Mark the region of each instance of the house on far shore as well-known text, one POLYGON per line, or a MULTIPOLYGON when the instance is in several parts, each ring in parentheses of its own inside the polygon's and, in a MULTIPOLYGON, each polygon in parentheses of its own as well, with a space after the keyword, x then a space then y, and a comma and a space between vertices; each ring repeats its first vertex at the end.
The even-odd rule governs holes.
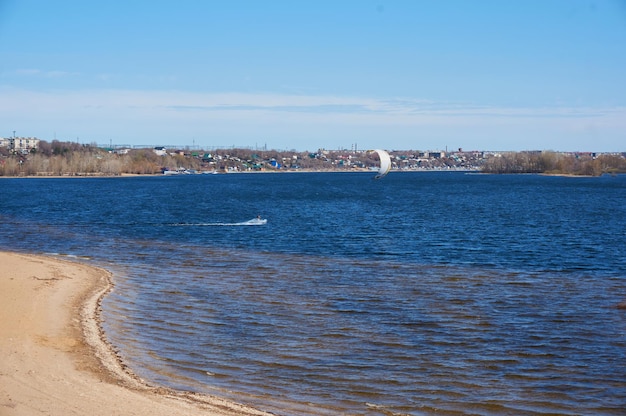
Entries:
POLYGON ((153 151, 159 156, 165 156, 167 152, 167 149, 164 147, 154 147, 153 151))
POLYGON ((37 149, 39 145, 40 140, 36 138, 30 137, 12 137, 8 138, 0 138, 0 147, 8 147, 10 152, 19 153, 25 154, 30 152, 33 149, 37 149))

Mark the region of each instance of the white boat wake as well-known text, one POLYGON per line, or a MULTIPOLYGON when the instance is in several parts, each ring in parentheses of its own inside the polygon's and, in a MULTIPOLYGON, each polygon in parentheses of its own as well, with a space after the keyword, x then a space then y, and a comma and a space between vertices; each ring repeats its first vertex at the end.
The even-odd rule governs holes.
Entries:
POLYGON ((215 222, 213 223, 184 223, 168 224, 171 226, 256 226, 263 225, 267 224, 267 219, 255 218, 250 220, 242 222, 232 223, 215 222))

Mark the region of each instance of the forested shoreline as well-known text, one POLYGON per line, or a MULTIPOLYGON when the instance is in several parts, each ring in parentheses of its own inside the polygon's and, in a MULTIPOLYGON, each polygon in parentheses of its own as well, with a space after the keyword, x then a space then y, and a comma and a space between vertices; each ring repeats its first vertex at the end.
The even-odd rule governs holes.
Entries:
POLYGON ((599 176, 603 174, 609 174, 626 173, 626 160, 624 153, 618 154, 601 154, 597 155, 589 154, 570 154, 554 152, 509 152, 486 159, 480 171, 487 173, 531 173, 554 174, 582 176, 599 176))
MULTIPOLYGON (((169 150, 160 154, 151 148, 131 149, 107 149, 96 146, 56 140, 52 142, 41 141, 38 147, 25 153, 9 151, 7 147, 0 147, 0 176, 94 176, 147 175, 161 174, 166 171, 207 172, 294 171, 342 171, 374 169, 378 163, 377 157, 371 152, 346 150, 306 152, 242 149, 244 148, 216 149, 211 151, 169 150)), ((626 173, 626 153, 568 153, 547 151, 497 152, 464 152, 460 149, 454 152, 389 151, 392 161, 392 169, 404 171, 425 170, 460 170, 499 174, 525 173, 588 176, 597 176, 608 174, 626 173)))

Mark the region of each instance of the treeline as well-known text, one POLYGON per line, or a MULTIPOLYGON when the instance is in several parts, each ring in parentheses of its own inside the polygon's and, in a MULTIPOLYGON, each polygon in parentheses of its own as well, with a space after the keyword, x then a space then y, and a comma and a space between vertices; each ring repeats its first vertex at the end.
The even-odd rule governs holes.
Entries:
MULTIPOLYGON (((353 167, 335 163, 333 158, 312 156, 306 152, 298 154, 273 150, 230 149, 212 150, 210 159, 204 158, 205 152, 173 152, 162 156, 155 153, 153 149, 134 149, 122 154, 98 148, 96 144, 91 145, 56 141, 48 142, 41 140, 37 149, 32 149, 29 154, 10 153, 8 149, 0 147, 0 176, 113 176, 127 174, 159 174, 166 170, 182 169, 187 170, 228 172, 232 171, 287 170, 345 170, 353 167)), ((362 157, 359 166, 367 168, 379 163, 371 153, 362 157)))
POLYGON ((199 168, 201 161, 181 155, 173 155, 159 156, 150 149, 138 149, 132 150, 127 154, 122 155, 109 152, 94 145, 83 145, 75 143, 54 141, 50 143, 41 140, 38 149, 34 149, 28 154, 9 154, 7 149, 0 148, 0 176, 95 176, 99 175, 114 176, 124 174, 156 174, 161 173, 164 167, 195 169, 199 168))
MULTIPOLYGON (((217 170, 222 172, 272 170, 332 170, 373 169, 379 162, 374 154, 365 152, 357 153, 346 151, 308 153, 284 152, 272 150, 230 149, 214 150, 209 157, 203 152, 173 152, 163 156, 157 155, 153 149, 134 149, 122 154, 98 148, 96 144, 91 145, 56 141, 48 142, 41 140, 37 149, 32 149, 29 154, 11 153, 7 147, 0 147, 0 176, 113 176, 127 174, 160 174, 165 169, 171 170, 180 169, 203 171, 217 170)), ((598 176, 604 174, 626 173, 626 154, 598 154, 584 153, 574 154, 554 152, 508 152, 495 154, 478 152, 456 153, 434 158, 425 159, 419 156, 419 152, 394 150, 391 154, 393 169, 406 170, 448 170, 463 169, 480 170, 486 173, 533 173, 598 176)))
POLYGON ((510 152, 492 156, 485 160, 481 170, 486 173, 535 173, 552 174, 598 176, 605 174, 626 173, 626 159, 622 155, 602 154, 596 156, 592 154, 570 154, 554 152, 510 152))

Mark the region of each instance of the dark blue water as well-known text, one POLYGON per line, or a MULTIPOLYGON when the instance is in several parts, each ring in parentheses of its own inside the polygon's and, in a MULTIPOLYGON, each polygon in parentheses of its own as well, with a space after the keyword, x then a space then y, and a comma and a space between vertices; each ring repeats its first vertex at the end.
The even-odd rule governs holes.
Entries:
POLYGON ((68 256, 112 270, 116 287, 103 304, 106 334, 136 374, 153 383, 231 398, 283 415, 334 414, 377 415, 500 415, 505 414, 624 415, 626 407, 626 311, 615 307, 626 299, 626 177, 576 178, 448 173, 392 173, 378 182, 365 173, 310 173, 302 174, 245 174, 134 178, 0 179, 0 243, 5 249, 68 256), (252 227, 242 223, 261 214, 268 224, 252 227))

